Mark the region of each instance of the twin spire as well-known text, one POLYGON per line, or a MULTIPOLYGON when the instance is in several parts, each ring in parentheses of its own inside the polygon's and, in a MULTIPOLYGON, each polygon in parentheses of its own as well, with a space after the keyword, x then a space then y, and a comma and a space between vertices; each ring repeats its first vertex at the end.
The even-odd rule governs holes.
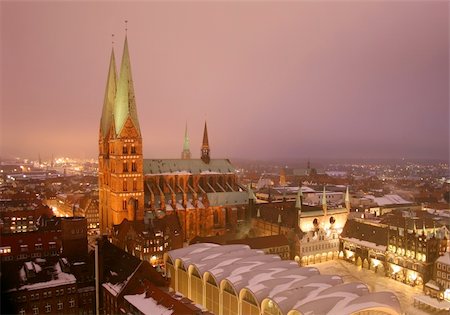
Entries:
POLYGON ((140 137, 140 129, 137 112, 135 98, 133 82, 131 70, 131 65, 128 47, 127 35, 125 38, 121 65, 119 77, 117 79, 114 49, 112 49, 106 88, 100 127, 100 130, 102 137, 107 137, 112 125, 114 126, 114 136, 119 136, 127 120, 130 119, 140 137))
MULTIPOLYGON (((113 131, 112 137, 116 137, 120 135, 127 121, 130 120, 139 136, 141 135, 137 112, 131 66, 127 36, 126 34, 125 38, 119 77, 117 77, 114 49, 112 47, 106 87, 100 127, 100 134, 103 140, 109 135, 110 131, 113 131)), ((206 163, 210 163, 210 152, 206 122, 205 122, 202 146, 201 149, 201 159, 206 163)), ((191 155, 189 147, 189 140, 186 125, 182 156, 183 159, 190 159, 191 155)))
MULTIPOLYGON (((201 158, 204 163, 208 164, 210 161, 210 151, 208 137, 206 120, 205 123, 203 136, 203 140, 201 148, 201 158)), ((187 125, 186 123, 184 141, 183 146, 183 150, 181 156, 182 159, 191 159, 190 144, 187 129, 187 125)))

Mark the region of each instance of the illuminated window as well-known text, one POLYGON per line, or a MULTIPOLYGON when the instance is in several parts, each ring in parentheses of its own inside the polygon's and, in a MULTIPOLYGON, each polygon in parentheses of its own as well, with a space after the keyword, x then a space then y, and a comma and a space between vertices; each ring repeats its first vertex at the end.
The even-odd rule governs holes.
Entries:
POLYGON ((62 310, 63 308, 63 302, 58 302, 57 306, 58 310, 62 310))
POLYGON ((51 305, 50 304, 46 304, 45 307, 45 311, 46 313, 50 313, 51 311, 51 305))
POLYGON ((5 247, 0 247, 0 254, 4 254, 11 253, 11 247, 9 246, 5 247))
POLYGON ((123 184, 123 191, 127 191, 127 181, 128 180, 124 179, 123 184))
POLYGON ((33 314, 35 315, 39 314, 39 308, 36 306, 34 306, 33 309, 33 314))

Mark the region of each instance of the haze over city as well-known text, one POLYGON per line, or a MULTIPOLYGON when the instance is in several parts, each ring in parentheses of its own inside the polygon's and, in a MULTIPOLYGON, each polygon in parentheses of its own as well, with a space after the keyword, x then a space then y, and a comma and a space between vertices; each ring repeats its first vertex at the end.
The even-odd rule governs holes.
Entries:
POLYGON ((96 157, 98 148, 97 139, 113 32, 117 61, 121 58, 125 33, 124 21, 128 19, 128 36, 137 107, 144 143, 144 157, 149 158, 179 157, 182 147, 185 124, 187 120, 193 156, 199 157, 204 119, 208 121, 212 157, 253 158, 260 159, 310 157, 346 158, 425 158, 449 160, 449 35, 448 2, 381 2, 285 2, 184 3, 138 2, 127 3, 107 2, 1 2, 1 155, 36 157, 39 153, 44 157, 54 154, 82 157, 96 157))

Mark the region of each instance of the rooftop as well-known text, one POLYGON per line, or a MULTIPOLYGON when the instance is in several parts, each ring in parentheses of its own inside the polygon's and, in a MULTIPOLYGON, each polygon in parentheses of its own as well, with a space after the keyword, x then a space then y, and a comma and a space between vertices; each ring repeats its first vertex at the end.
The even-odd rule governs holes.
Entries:
POLYGON ((346 314, 366 310, 372 307, 385 307, 401 314, 399 301, 393 293, 387 292, 370 293, 366 285, 362 283, 343 283, 343 279, 337 275, 321 275, 315 267, 300 267, 294 261, 283 261, 276 255, 264 255, 261 251, 252 249, 246 245, 221 245, 206 243, 198 243, 185 248, 170 251, 166 257, 168 263, 176 265, 174 261, 179 261, 185 270, 196 271, 201 277, 210 276, 214 279, 216 285, 222 287, 222 284, 227 284, 232 287, 237 295, 244 290, 253 296, 258 305, 262 305, 263 301, 270 299, 284 315, 291 310, 296 310, 304 314, 312 312, 323 314, 346 314))

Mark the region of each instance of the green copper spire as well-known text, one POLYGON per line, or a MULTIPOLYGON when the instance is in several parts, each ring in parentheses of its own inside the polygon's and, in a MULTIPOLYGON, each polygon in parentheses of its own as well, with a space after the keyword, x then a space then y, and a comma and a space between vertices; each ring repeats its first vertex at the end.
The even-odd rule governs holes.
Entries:
POLYGON ((187 122, 185 128, 185 133, 183 146, 183 150, 181 156, 182 159, 189 159, 191 158, 190 145, 187 128, 187 122))
POLYGON ((189 151, 190 147, 189 149, 189 140, 188 133, 187 124, 186 122, 185 131, 184 142, 183 146, 183 150, 188 151, 189 151))
POLYGON ((116 73, 116 67, 115 60, 114 49, 112 49, 111 54, 108 74, 103 106, 100 127, 101 136, 105 138, 110 129, 113 117, 113 111, 114 103, 116 95, 116 82, 117 78, 116 73))
POLYGON ((134 88, 133 84, 130 60, 127 38, 126 36, 125 39, 123 53, 120 74, 117 86, 117 94, 113 112, 116 131, 116 134, 119 135, 127 119, 130 118, 134 125, 139 135, 140 135, 140 130, 136 106, 134 88))

